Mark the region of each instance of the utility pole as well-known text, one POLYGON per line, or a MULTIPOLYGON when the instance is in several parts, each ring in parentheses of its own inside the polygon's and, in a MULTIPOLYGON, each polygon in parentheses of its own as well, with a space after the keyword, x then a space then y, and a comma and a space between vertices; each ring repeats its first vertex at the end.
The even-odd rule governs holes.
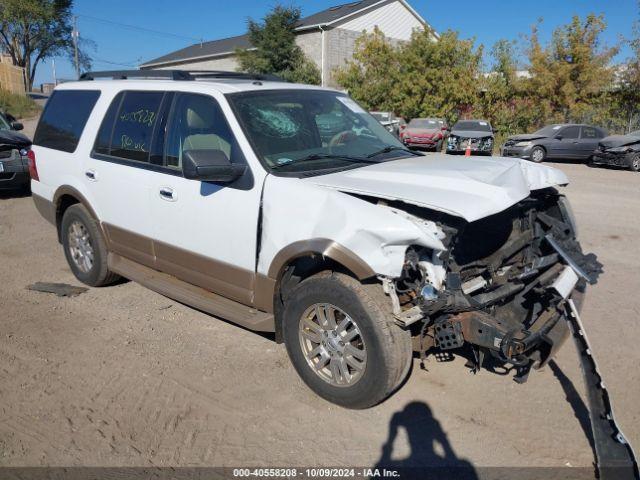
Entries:
POLYGON ((77 79, 79 79, 80 75, 79 59, 78 50, 78 45, 79 33, 77 27, 77 16, 74 16, 74 25, 72 35, 74 46, 74 55, 76 75, 77 79))
POLYGON ((52 61, 52 68, 53 82, 54 86, 57 85, 56 71, 55 66, 55 59, 52 58, 51 63, 52 61))

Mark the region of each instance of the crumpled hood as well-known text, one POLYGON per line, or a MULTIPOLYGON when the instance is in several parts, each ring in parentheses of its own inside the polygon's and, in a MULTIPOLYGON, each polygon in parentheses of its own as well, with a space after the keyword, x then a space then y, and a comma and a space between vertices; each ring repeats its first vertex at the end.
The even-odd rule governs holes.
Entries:
POLYGON ((606 148, 610 148, 623 146, 638 143, 640 142, 640 138, 634 136, 626 135, 613 135, 604 138, 598 143, 606 148))
POLYGON ((532 190, 567 184, 569 180, 564 173, 554 168, 517 159, 473 157, 467 158, 455 158, 439 155, 413 157, 305 179, 303 181, 349 193, 354 193, 391 200, 398 200, 461 217, 470 222, 501 212, 527 197, 532 190))
POLYGON ((31 141, 24 135, 20 133, 10 130, 0 130, 0 149, 6 150, 8 148, 25 148, 31 146, 31 141))
POLYGON ((451 135, 463 138, 476 138, 493 137, 492 133, 487 131, 483 131, 461 130, 452 130, 451 135))

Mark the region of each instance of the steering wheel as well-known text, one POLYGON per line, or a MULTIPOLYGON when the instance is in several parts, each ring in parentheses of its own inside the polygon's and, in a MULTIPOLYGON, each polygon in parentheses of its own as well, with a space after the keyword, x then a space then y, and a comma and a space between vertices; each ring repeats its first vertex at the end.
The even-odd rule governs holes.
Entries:
POLYGON ((329 147, 335 147, 339 145, 343 145, 351 142, 357 139, 357 135, 351 130, 345 130, 338 133, 332 137, 329 143, 329 147))

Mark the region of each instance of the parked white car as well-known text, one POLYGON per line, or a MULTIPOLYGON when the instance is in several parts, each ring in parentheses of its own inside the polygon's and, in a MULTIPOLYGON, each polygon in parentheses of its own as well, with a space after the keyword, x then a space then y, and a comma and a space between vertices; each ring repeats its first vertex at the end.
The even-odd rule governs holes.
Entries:
POLYGON ((593 256, 582 255, 567 200, 556 189, 569 181, 556 169, 515 159, 428 157, 410 151, 351 98, 337 91, 233 73, 192 74, 176 71, 141 71, 105 75, 87 74, 83 81, 58 85, 42 115, 29 157, 34 205, 55 225, 71 270, 80 281, 92 286, 104 286, 123 276, 179 301, 254 330, 275 333, 277 342, 284 342, 298 375, 319 395, 344 407, 365 408, 380 402, 398 388, 410 369, 413 351, 470 351, 477 368, 489 361, 517 367, 517 379, 524 380, 531 366, 543 365, 567 337, 564 302, 595 278, 600 266, 593 256))

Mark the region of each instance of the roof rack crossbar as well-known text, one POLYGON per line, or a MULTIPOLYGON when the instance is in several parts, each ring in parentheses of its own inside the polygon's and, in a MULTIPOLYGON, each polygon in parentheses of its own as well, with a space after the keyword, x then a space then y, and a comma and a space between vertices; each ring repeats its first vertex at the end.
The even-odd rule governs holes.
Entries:
POLYGON ((276 75, 264 74, 253 74, 241 72, 218 71, 214 70, 196 70, 192 71, 184 70, 153 70, 121 70, 94 72, 88 72, 81 75, 80 81, 89 81, 101 78, 110 78, 116 80, 122 80, 138 78, 149 79, 164 79, 186 81, 192 81, 198 79, 212 78, 217 79, 240 79, 260 81, 272 81, 281 82, 284 80, 276 75))

